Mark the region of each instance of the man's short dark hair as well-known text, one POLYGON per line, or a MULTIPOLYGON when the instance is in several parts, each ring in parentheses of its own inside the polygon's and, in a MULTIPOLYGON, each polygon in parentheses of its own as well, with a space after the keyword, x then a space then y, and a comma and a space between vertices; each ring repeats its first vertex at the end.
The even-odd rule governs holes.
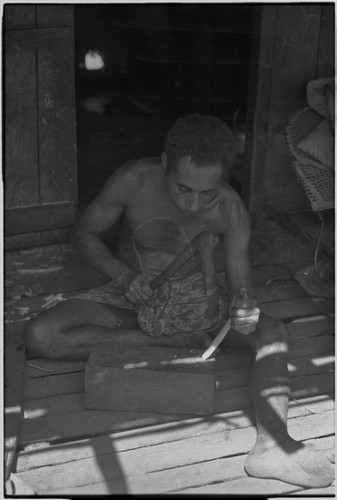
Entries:
POLYGON ((225 172, 231 168, 236 156, 236 141, 234 135, 226 123, 222 120, 214 116, 208 116, 197 114, 191 114, 177 119, 172 127, 167 134, 165 142, 165 151, 168 161, 168 170, 174 169, 180 159, 189 156, 194 163, 200 166, 222 164, 225 172))

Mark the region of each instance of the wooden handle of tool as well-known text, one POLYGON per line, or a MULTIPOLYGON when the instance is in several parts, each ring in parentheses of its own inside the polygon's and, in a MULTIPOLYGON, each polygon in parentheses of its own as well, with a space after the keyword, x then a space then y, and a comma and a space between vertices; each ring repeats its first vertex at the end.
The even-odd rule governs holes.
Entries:
POLYGON ((150 282, 150 286, 152 290, 155 290, 167 282, 177 271, 195 252, 192 247, 191 249, 192 242, 186 246, 176 257, 162 273, 150 282))
POLYGON ((219 303, 215 269, 213 261, 213 248, 210 244, 210 238, 215 237, 212 233, 204 231, 195 236, 187 246, 180 252, 169 266, 158 276, 149 283, 152 290, 155 290, 168 281, 177 271, 177 270, 193 256, 195 256, 200 262, 205 292, 207 300, 208 315, 210 319, 214 319, 218 317, 219 311, 219 303))
POLYGON ((205 240, 205 231, 195 236, 186 246, 160 275, 153 279, 150 283, 151 288, 154 290, 156 289, 165 283, 176 273, 179 268, 193 256, 196 256, 201 248, 205 240))
POLYGON ((217 285, 216 274, 213 258, 214 236, 212 233, 204 233, 203 241, 200 241, 200 246, 199 251, 201 263, 201 269, 206 297, 207 299, 207 313, 210 320, 218 318, 219 312, 219 298, 217 285))

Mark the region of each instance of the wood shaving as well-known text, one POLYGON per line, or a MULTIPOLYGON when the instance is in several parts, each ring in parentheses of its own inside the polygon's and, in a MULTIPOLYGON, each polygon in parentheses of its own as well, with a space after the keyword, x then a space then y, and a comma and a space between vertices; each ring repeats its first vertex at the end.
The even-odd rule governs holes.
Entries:
POLYGON ((30 308, 28 307, 14 307, 15 310, 21 315, 27 314, 29 312, 30 308))
MULTIPOLYGON (((322 414, 326 412, 327 411, 323 411, 317 410, 318 411, 310 410, 308 407, 304 406, 305 413, 305 415, 307 411, 308 412, 312 414, 322 414)), ((292 400, 297 403, 300 404, 302 403, 296 399, 295 399, 293 395, 291 395, 292 400)), ((298 378, 297 376, 296 378, 298 378)))
POLYGON ((265 286, 267 286, 273 282, 275 281, 282 280, 286 280, 284 279, 290 280, 291 278, 292 277, 288 274, 289 275, 280 276, 269 279, 265 284, 265 286))
POLYGON ((40 366, 30 363, 26 362, 27 366, 32 367, 39 370, 46 372, 53 372, 57 370, 58 366, 56 360, 55 364, 55 368, 49 369, 44 368, 40 366))
POLYGON ((29 274, 35 274, 50 273, 58 271, 64 269, 64 267, 62 266, 55 266, 53 267, 43 268, 21 269, 17 271, 19 272, 17 273, 26 275, 29 274))
POLYGON ((41 306, 42 309, 48 308, 52 306, 52 305, 56 305, 59 302, 66 300, 63 296, 63 293, 59 293, 59 294, 49 296, 45 298, 46 302, 46 303, 41 306))

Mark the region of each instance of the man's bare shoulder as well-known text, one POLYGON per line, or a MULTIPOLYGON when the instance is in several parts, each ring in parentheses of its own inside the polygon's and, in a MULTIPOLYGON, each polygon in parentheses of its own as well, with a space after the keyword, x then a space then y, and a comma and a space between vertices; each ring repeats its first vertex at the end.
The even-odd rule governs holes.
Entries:
POLYGON ((139 193, 147 182, 152 179, 162 172, 160 158, 143 158, 139 159, 131 160, 121 165, 107 180, 103 189, 103 194, 109 194, 117 191, 121 194, 129 196, 135 193, 139 193))
POLYGON ((233 228, 250 231, 250 220, 248 211, 242 199, 238 193, 232 187, 225 183, 222 187, 219 198, 220 203, 219 204, 221 214, 224 219, 225 223, 225 227, 230 227, 232 231, 233 228))
POLYGON ((160 158, 154 157, 149 158, 144 158, 131 160, 125 163, 119 167, 117 171, 120 175, 125 177, 129 180, 140 181, 147 177, 149 174, 151 175, 160 169, 161 163, 160 158))

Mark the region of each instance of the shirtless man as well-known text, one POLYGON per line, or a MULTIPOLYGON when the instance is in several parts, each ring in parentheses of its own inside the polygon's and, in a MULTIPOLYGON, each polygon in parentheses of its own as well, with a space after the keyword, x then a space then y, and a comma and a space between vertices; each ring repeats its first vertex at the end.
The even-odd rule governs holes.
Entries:
POLYGON ((179 119, 168 133, 162 157, 130 161, 113 173, 98 196, 90 205, 75 226, 74 241, 89 263, 110 279, 107 285, 62 303, 44 312, 29 322, 24 333, 26 347, 31 352, 43 357, 70 359, 86 359, 94 346, 106 342, 117 349, 126 345, 206 348, 229 316, 232 326, 223 344, 252 350, 255 356, 250 387, 256 415, 257 435, 256 443, 245 463, 246 472, 251 476, 277 479, 306 487, 325 487, 333 482, 334 469, 327 455, 292 439, 287 432, 287 417, 289 393, 287 366, 288 347, 286 327, 282 323, 259 313, 251 282, 248 249, 250 234, 249 216, 241 199, 225 180, 235 157, 235 149, 232 134, 225 123, 214 117, 190 115, 179 119), (207 234, 206 249, 209 253, 220 237, 223 241, 227 293, 219 294, 219 315, 215 322, 207 319, 202 277, 192 258, 163 286, 154 291, 149 283, 163 271, 197 234, 207 234), (100 238, 118 219, 124 210, 125 216, 120 238, 118 257, 113 256, 100 238), (241 287, 246 287, 249 296, 243 297, 238 293, 241 287))

